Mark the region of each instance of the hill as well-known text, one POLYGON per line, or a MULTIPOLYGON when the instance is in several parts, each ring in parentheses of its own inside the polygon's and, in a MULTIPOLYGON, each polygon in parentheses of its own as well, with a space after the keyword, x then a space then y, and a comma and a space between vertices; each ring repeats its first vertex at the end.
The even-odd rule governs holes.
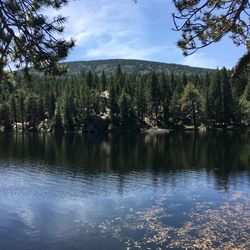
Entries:
POLYGON ((158 62, 141 60, 123 59, 111 59, 107 60, 100 60, 84 61, 64 62, 68 67, 68 75, 75 75, 79 74, 84 71, 90 71, 95 72, 99 74, 103 71, 108 75, 114 73, 118 65, 121 65, 123 71, 127 73, 132 73, 143 74, 148 73, 152 71, 159 72, 170 72, 172 71, 176 73, 182 73, 184 72, 190 74, 198 74, 213 73, 214 69, 194 67, 184 65, 164 63, 158 62))

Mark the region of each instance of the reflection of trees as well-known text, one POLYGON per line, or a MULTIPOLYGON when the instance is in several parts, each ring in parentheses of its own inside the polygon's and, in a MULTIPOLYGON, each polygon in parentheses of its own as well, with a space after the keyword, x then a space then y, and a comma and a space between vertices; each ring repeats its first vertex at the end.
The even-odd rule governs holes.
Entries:
MULTIPOLYGON (((43 134, 29 134, 25 135, 19 134, 0 134, 0 159, 7 159, 11 158, 25 160, 37 160, 52 163, 57 163, 57 167, 66 168, 70 172, 79 174, 84 173, 91 173, 95 174, 112 171, 119 174, 120 178, 120 189, 123 189, 124 178, 128 173, 148 170, 153 175, 152 180, 157 185, 158 178, 168 181, 168 176, 172 182, 180 171, 201 170, 206 170, 208 174, 214 176, 217 187, 226 190, 236 178, 240 170, 245 170, 250 171, 250 133, 229 133, 215 132, 207 134, 182 133, 161 135, 162 134, 150 134, 140 135, 85 137, 81 135, 72 135, 58 136, 43 134)), ((48 165, 48 171, 53 171, 52 164, 50 168, 48 165)))

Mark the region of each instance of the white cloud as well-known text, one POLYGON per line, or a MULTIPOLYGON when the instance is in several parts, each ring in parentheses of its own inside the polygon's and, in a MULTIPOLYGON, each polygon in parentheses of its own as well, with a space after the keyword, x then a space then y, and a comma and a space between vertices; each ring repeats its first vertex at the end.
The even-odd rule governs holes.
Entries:
MULTIPOLYGON (((76 48, 73 50, 71 58, 84 59, 115 58, 125 58, 148 59, 153 58, 154 54, 164 53, 167 54, 168 45, 161 46, 153 45, 148 42, 147 31, 147 22, 149 22, 148 18, 146 18, 141 5, 140 4, 136 4, 131 0, 120 0, 116 2, 108 0, 86 0, 84 1, 77 1, 69 3, 69 5, 61 10, 61 14, 69 18, 68 22, 66 25, 66 34, 67 38, 72 37, 76 39, 76 48)), ((54 11, 49 15, 55 15, 54 11)))
POLYGON ((198 52, 195 53, 189 56, 183 58, 183 60, 179 63, 186 65, 197 67, 210 68, 216 68, 218 65, 217 61, 213 58, 204 53, 198 52))
POLYGON ((168 48, 167 46, 155 46, 145 45, 145 44, 141 47, 140 48, 140 43, 141 42, 136 39, 132 39, 128 41, 123 41, 123 39, 121 38, 115 38, 105 43, 101 43, 94 47, 89 49, 85 54, 85 57, 90 58, 116 58, 139 59, 153 59, 154 55, 160 53, 168 53, 166 52, 168 48))
POLYGON ((36 224, 36 217, 33 210, 31 208, 27 207, 23 207, 23 208, 18 210, 17 213, 17 214, 20 219, 25 225, 29 227, 34 228, 36 224))
MULTIPOLYGON (((225 42, 222 49, 218 47, 212 46, 187 57, 183 57, 176 45, 176 41, 180 38, 180 33, 171 31, 172 24, 171 14, 173 7, 171 1, 161 0, 144 0, 140 1, 136 4, 131 0, 119 0, 115 1, 107 0, 78 0, 74 1, 70 1, 68 5, 61 9, 61 14, 69 18, 66 27, 66 38, 74 37, 77 41, 74 49, 67 60, 83 60, 117 58, 141 59, 183 64, 192 66, 214 68, 224 65, 229 66, 235 61, 230 53, 225 53, 225 42)), ((56 13, 53 9, 46 13, 53 17, 56 13)))

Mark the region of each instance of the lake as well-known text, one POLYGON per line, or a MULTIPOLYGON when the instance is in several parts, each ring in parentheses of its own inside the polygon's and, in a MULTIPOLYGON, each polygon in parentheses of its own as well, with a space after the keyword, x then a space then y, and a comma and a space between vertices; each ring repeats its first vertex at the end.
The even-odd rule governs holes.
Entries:
POLYGON ((42 134, 0 134, 0 249, 6 250, 25 249, 61 249, 162 249, 171 248, 175 249, 192 248, 250 249, 250 133, 222 132, 198 134, 191 133, 165 134, 148 134, 117 136, 94 136, 70 135, 58 136, 42 134))

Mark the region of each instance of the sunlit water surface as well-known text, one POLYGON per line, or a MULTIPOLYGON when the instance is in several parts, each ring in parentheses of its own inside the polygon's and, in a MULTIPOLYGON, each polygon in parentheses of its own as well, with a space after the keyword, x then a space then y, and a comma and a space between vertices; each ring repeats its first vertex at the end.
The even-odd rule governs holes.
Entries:
POLYGON ((228 133, 202 134, 186 133, 165 135, 161 134, 150 134, 134 136, 85 137, 78 135, 55 136, 43 135, 0 135, 0 250, 30 249, 140 249, 193 248, 250 249, 250 134, 228 133))

